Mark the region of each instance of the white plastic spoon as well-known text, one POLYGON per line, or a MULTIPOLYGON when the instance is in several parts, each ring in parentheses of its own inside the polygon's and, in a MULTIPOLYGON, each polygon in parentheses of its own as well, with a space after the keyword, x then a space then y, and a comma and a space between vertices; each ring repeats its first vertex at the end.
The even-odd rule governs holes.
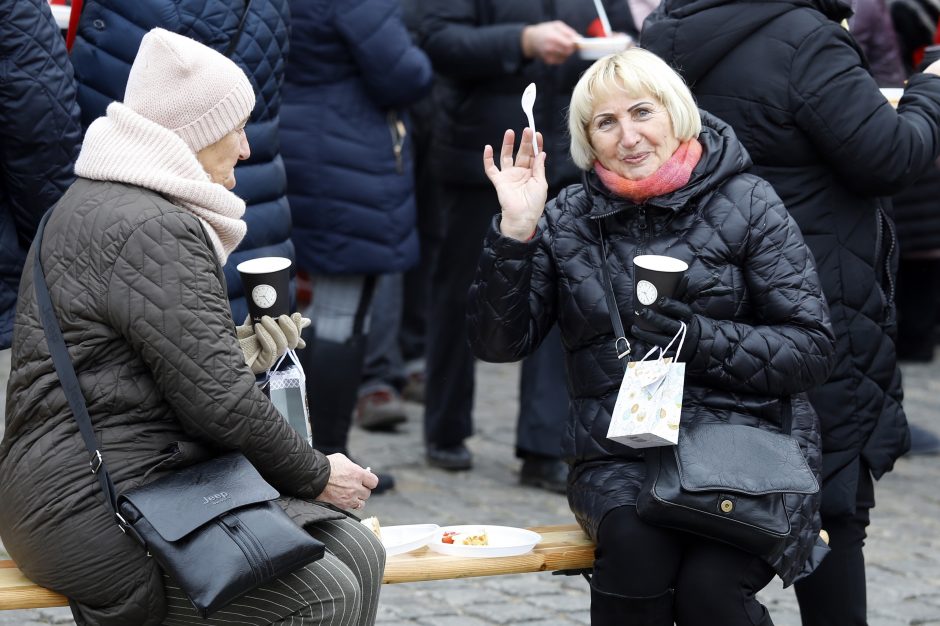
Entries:
POLYGON ((531 130, 534 156, 537 156, 539 152, 537 146, 536 131, 533 114, 533 108, 536 97, 536 84, 533 82, 528 85, 523 94, 521 100, 521 105, 527 117, 529 127, 531 130))
POLYGON ((594 0, 594 2, 605 36, 610 38, 612 32, 608 17, 601 0, 594 0))

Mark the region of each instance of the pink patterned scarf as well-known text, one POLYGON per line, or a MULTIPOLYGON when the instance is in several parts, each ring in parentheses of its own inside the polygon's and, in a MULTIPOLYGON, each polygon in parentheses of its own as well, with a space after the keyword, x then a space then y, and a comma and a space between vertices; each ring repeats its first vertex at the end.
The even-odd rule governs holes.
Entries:
POLYGON ((676 190, 687 184, 694 168, 698 163, 702 154, 702 145, 694 138, 681 144, 670 158, 661 167, 648 177, 636 181, 627 179, 605 168, 597 161, 594 165, 595 171, 606 188, 616 195, 638 203, 676 190))

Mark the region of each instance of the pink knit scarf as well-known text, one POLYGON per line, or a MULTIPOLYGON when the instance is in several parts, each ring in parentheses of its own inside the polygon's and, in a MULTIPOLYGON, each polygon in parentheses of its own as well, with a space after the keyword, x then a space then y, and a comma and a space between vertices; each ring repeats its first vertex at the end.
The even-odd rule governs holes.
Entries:
POLYGON ((636 181, 627 179, 605 168, 597 161, 594 165, 595 171, 606 188, 616 195, 638 203, 676 190, 687 184, 693 170, 700 160, 702 153, 702 145, 694 138, 681 144, 669 159, 650 176, 636 181))

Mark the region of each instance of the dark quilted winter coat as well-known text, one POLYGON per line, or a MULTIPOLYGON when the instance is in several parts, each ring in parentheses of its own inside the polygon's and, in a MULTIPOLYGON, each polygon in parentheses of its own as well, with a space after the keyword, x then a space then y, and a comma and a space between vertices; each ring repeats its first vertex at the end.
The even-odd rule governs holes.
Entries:
MULTIPOLYGON (((643 453, 605 438, 623 372, 614 347, 614 332, 605 299, 599 229, 603 225, 608 253, 606 261, 625 328, 631 328, 633 305, 633 256, 641 254, 666 254, 689 262, 690 294, 712 286, 690 301, 701 329, 701 338, 687 367, 681 423, 726 422, 778 430, 784 402, 792 403, 793 432, 814 471, 820 466, 818 421, 803 392, 824 380, 830 369, 833 343, 828 314, 810 253, 797 227, 768 183, 744 172, 751 162, 727 125, 703 113, 706 126, 700 137, 705 152, 685 188, 639 205, 609 195, 591 174, 585 186, 570 186, 549 203, 535 239, 525 243, 499 236, 497 221, 489 232, 471 294, 468 316, 473 351, 485 361, 519 360, 536 348, 553 323, 558 323, 565 349, 571 409, 564 451, 574 465, 568 501, 580 523, 594 539, 603 516, 614 507, 633 504, 645 474, 643 453)), ((805 569, 820 527, 817 495, 803 497, 793 516, 791 537, 782 553, 763 555, 788 584, 805 569)), ((629 336, 634 355, 644 355, 650 347, 629 336)))
POLYGON ((894 273, 896 269, 897 243, 886 197, 913 183, 940 153, 940 76, 914 75, 896 112, 880 93, 853 38, 839 23, 848 12, 840 0, 666 0, 645 23, 642 44, 665 59, 686 78, 701 107, 729 123, 755 163, 752 172, 770 182, 799 226, 815 258, 837 339, 835 368, 825 384, 809 393, 822 425, 824 460, 824 515, 842 515, 854 512, 860 459, 879 479, 909 447, 909 433, 901 401, 901 380, 895 353, 894 273))
POLYGON ((294 223, 293 240, 297 253, 298 267, 316 274, 368 274, 405 271, 419 260, 411 139, 400 132, 406 129, 403 111, 429 93, 433 77, 429 59, 413 42, 402 21, 399 0, 292 0, 292 51, 284 87, 284 105, 281 122, 281 139, 288 176, 288 189, 294 223))
MULTIPOLYGON (((300 523, 342 517, 337 511, 296 498, 312 499, 321 492, 329 476, 329 463, 291 428, 257 387, 235 337, 221 268, 199 220, 153 192, 140 188, 79 178, 59 202, 44 234, 42 261, 52 299, 104 456, 119 493, 222 450, 241 450, 282 495, 282 501, 300 523)), ((78 624, 117 626, 147 626, 161 623, 165 613, 162 572, 141 546, 117 528, 89 465, 89 458, 55 372, 38 317, 31 272, 35 245, 28 256, 19 297, 6 410, 6 432, 0 447, 0 535, 7 550, 30 579, 71 598, 78 624)))
POLYGON ((251 151, 250 159, 237 163, 236 172, 238 183, 235 193, 246 201, 247 234, 237 249, 230 255, 224 268, 234 317, 240 325, 247 313, 247 304, 236 266, 243 260, 264 256, 294 257, 285 170, 280 151, 278 132, 281 91, 288 49, 290 14, 287 0, 86 0, 71 57, 80 86, 79 100, 84 127, 102 115, 110 101, 122 101, 129 71, 143 36, 157 26, 192 38, 221 52, 227 52, 243 15, 245 19, 243 31, 229 57, 247 74, 257 96, 256 105, 245 128, 251 151))
POLYGON ((74 178, 72 168, 81 137, 75 81, 62 36, 54 21, 46 0, 20 0, 0 3, 0 144, 0 349, 10 348, 18 285, 26 252, 42 214, 56 202, 74 178))

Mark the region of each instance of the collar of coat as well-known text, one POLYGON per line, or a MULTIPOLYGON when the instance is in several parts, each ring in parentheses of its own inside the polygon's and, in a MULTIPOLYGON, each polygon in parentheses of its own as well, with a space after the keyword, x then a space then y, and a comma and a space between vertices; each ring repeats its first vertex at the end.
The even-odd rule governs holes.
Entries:
POLYGON ((588 195, 592 200, 592 208, 589 215, 592 219, 599 219, 627 210, 633 210, 648 206, 680 212, 698 197, 705 195, 718 187, 727 179, 744 172, 751 166, 752 162, 745 148, 738 140, 730 126, 713 115, 700 110, 703 128, 698 138, 703 148, 702 158, 692 172, 690 180, 684 187, 665 195, 651 198, 639 204, 615 195, 605 188, 593 171, 583 172, 582 183, 588 195))

